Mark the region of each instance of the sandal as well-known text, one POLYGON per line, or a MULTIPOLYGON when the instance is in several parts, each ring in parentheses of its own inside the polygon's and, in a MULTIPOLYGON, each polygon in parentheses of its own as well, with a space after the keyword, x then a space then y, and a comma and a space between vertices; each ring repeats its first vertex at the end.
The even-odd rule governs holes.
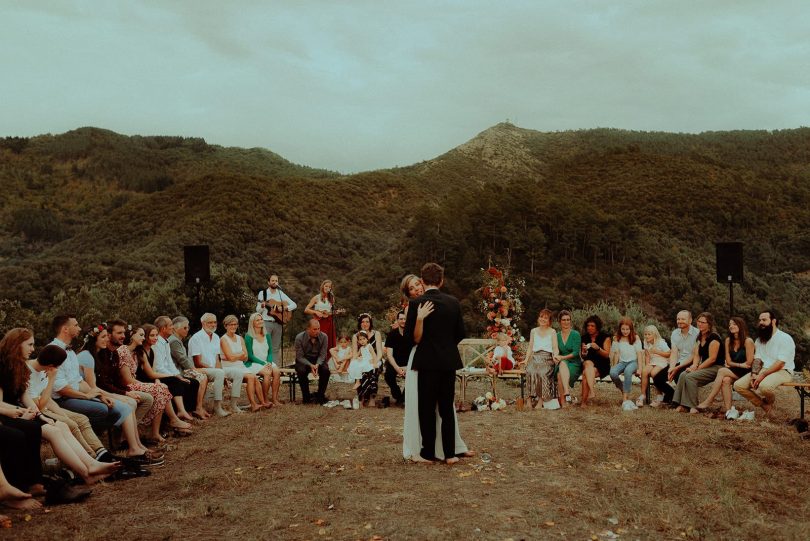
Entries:
POLYGON ((640 395, 637 399, 635 403, 637 407, 643 407, 645 404, 645 399, 644 395, 640 395))

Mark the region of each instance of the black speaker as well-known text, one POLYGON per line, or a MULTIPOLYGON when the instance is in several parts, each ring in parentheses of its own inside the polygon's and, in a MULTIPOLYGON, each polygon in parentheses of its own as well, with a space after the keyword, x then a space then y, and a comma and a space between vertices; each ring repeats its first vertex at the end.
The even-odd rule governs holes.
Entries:
POLYGON ((210 264, 209 245, 196 245, 194 246, 184 246, 185 278, 186 283, 192 284, 201 283, 208 283, 210 280, 210 264))
POLYGON ((717 281, 724 283, 742 283, 743 279, 743 242, 718 242, 716 245, 716 265, 717 281))

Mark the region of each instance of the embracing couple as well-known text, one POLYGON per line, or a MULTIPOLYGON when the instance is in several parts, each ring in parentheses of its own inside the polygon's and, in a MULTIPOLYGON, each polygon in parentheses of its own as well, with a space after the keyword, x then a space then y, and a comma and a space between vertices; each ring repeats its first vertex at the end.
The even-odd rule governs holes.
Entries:
POLYGON ((460 457, 473 456, 473 452, 469 450, 459 434, 454 402, 456 370, 463 367, 457 345, 466 336, 460 305, 457 299, 440 291, 444 281, 444 269, 436 263, 426 263, 421 270, 421 280, 413 275, 405 277, 402 284, 403 293, 409 298, 404 335, 407 341, 414 345, 411 351, 406 371, 403 458, 416 462, 430 463, 442 460, 449 464, 458 463, 460 457))

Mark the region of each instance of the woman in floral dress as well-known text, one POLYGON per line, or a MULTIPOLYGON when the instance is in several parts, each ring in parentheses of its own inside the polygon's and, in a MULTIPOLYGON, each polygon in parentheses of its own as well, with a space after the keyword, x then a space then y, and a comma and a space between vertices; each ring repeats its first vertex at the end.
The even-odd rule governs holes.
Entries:
POLYGON ((172 396, 167 386, 162 383, 145 383, 137 380, 136 375, 138 363, 133 351, 145 341, 145 331, 139 327, 135 327, 125 341, 124 345, 120 346, 117 351, 122 380, 126 385, 128 390, 145 392, 153 396, 154 400, 153 406, 138 424, 147 425, 151 423, 151 439, 157 442, 165 441, 160 432, 160 427, 164 411, 169 419, 169 424, 178 435, 187 435, 191 433, 191 425, 177 417, 172 406, 172 396))

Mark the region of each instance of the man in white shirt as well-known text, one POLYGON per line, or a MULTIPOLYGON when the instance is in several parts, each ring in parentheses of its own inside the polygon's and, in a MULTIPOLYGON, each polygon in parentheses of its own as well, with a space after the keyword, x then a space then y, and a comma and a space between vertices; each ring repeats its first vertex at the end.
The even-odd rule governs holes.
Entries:
POLYGON ((79 363, 76 354, 69 345, 80 334, 80 328, 76 318, 69 315, 59 315, 54 318, 52 325, 55 337, 51 343, 67 351, 67 359, 58 367, 52 388, 52 396, 56 403, 63 408, 86 416, 89 420, 94 432, 100 433, 114 425, 119 427, 131 412, 129 407, 103 396, 98 389, 90 389, 82 377, 79 363))
MULTIPOLYGON (((230 415, 222 407, 225 372, 222 368, 220 356, 220 339, 215 332, 217 325, 217 319, 215 315, 210 313, 206 313, 201 317, 202 329, 193 335, 188 344, 188 352, 193 361, 196 368, 208 376, 209 381, 213 381, 214 389, 214 414, 223 417, 230 415)), ((241 389, 241 378, 239 384, 241 389)))
POLYGON ((168 340, 173 334, 172 320, 167 316, 160 316, 153 322, 158 332, 158 338, 156 343, 152 348, 155 354, 153 367, 156 372, 170 375, 183 383, 182 392, 180 396, 175 395, 173 398, 179 410, 193 411, 196 416, 202 419, 206 418, 208 415, 203 406, 205 389, 200 390, 200 383, 195 379, 185 377, 176 366, 172 358, 170 346, 168 340), (178 407, 182 402, 183 408, 178 407))
POLYGON ((775 399, 775 389, 784 383, 792 381, 792 373, 795 368, 795 343, 791 336, 777 328, 779 318, 775 311, 771 309, 760 314, 758 320, 758 335, 755 345, 754 361, 751 372, 743 376, 734 383, 734 390, 751 402, 755 406, 761 407, 768 416, 772 410, 775 399), (757 373, 753 373, 760 363, 762 368, 757 373))
POLYGON ((284 293, 279 286, 279 278, 275 273, 269 276, 268 284, 268 288, 259 292, 257 298, 256 312, 262 313, 266 332, 270 335, 273 352, 273 359, 281 366, 283 360, 281 356, 282 336, 283 326, 285 322, 284 318, 289 318, 294 310, 297 308, 297 304, 284 293), (271 314, 272 309, 280 305, 284 306, 284 310, 279 309, 271 314))
POLYGON ((682 373, 691 363, 693 351, 699 335, 699 330, 692 323, 692 313, 686 310, 681 310, 676 317, 676 326, 671 335, 671 347, 668 370, 660 370, 652 380, 655 386, 663 396, 651 405, 658 406, 671 403, 675 392, 668 382, 672 381, 677 382, 682 373))

